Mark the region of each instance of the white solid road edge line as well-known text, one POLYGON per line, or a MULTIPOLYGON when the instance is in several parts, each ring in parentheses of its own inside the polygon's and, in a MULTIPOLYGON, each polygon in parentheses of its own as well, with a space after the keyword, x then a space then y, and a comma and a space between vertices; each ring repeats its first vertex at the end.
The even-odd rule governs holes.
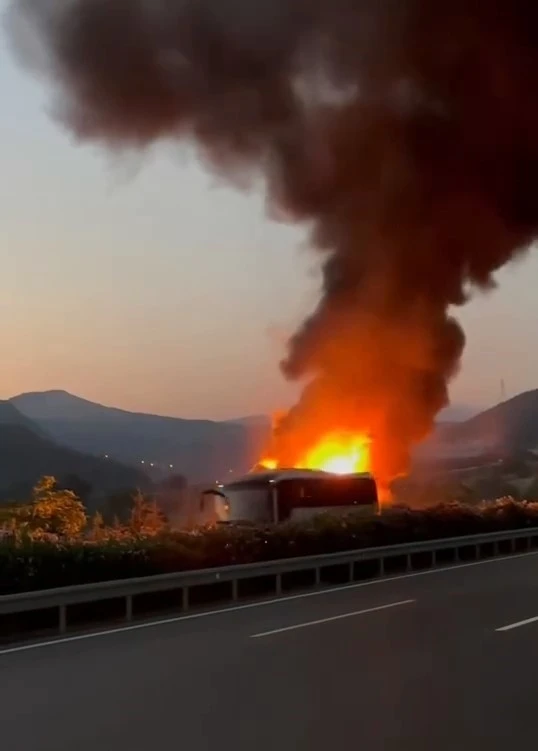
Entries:
POLYGON ((368 614, 413 603, 417 600, 409 599, 353 612, 345 613, 330 617, 302 623, 251 635, 250 638, 260 638, 308 627, 331 622, 351 617, 368 614))
POLYGON ((538 621, 538 616, 536 616, 517 622, 495 629, 497 633, 498 632, 505 632, 527 625, 538 621))
POLYGON ((538 555, 538 550, 519 554, 492 558, 460 564, 452 565, 388 577, 383 577, 366 581, 291 595, 212 610, 160 619, 88 633, 52 639, 42 642, 37 642, 21 645, 0 650, 0 656, 74 642, 156 627, 184 621, 225 614, 260 607, 264 607, 310 597, 325 596, 344 591, 430 575, 437 575, 467 568, 506 561, 510 561, 530 556, 538 555))

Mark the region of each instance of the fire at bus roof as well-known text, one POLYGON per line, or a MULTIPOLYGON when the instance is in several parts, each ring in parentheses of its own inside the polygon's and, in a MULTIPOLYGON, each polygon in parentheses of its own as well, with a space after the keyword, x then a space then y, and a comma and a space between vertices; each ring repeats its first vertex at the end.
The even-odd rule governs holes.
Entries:
POLYGON ((261 465, 257 465, 252 472, 240 478, 234 480, 228 485, 233 485, 252 480, 258 482, 266 482, 276 484, 281 481, 294 479, 335 480, 350 478, 372 478, 371 472, 363 472, 335 473, 328 471, 312 469, 292 468, 280 468, 272 470, 268 470, 261 465))
MULTIPOLYGON (((370 450, 371 439, 360 433, 331 432, 316 441, 288 467, 297 469, 318 470, 338 475, 367 472, 371 469, 370 450)), ((278 460, 270 455, 261 459, 259 463, 260 468, 269 469, 277 469, 282 466, 278 460)))

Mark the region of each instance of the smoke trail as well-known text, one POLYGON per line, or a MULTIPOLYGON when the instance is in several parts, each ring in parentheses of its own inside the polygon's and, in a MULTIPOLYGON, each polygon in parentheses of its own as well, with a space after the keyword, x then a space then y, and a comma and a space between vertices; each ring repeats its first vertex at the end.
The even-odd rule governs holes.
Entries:
POLYGON ((282 368, 288 378, 309 380, 302 397, 277 430, 276 449, 286 464, 317 434, 326 429, 366 429, 374 435, 374 469, 389 478, 406 467, 410 445, 430 431, 435 414, 447 403, 447 384, 458 368, 465 337, 448 310, 465 302, 473 288, 490 289, 494 272, 531 243, 538 225, 538 203, 534 186, 538 156, 538 5, 526 0, 245 0, 21 0, 14 5, 9 21, 23 55, 29 60, 28 39, 42 43, 56 92, 56 113, 80 140, 100 141, 113 148, 140 147, 171 137, 194 139, 215 168, 231 176, 261 169, 267 177, 270 199, 291 218, 313 223, 312 243, 325 257, 323 291, 317 308, 291 340, 282 368))

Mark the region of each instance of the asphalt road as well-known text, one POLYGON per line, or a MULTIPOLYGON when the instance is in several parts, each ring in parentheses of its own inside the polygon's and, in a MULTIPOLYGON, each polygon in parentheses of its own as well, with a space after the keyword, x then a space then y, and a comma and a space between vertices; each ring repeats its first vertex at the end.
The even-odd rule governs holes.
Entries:
POLYGON ((163 624, 26 649, 0 651, 0 748, 9 751, 213 751, 348 751, 490 751, 534 748, 538 734, 538 620, 515 626, 538 616, 538 555, 529 555, 388 580, 163 624))

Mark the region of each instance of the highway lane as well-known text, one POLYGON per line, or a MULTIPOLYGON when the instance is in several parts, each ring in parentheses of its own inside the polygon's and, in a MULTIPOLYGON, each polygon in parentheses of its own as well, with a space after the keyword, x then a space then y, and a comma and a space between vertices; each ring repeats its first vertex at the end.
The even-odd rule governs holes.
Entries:
POLYGON ((3 747, 10 751, 139 751, 186 746, 189 750, 292 751, 359 748, 368 751, 480 751, 533 746, 538 727, 536 696, 538 621, 503 632, 496 629, 538 616, 538 555, 529 555, 394 579, 195 618, 29 650, 0 653, 0 728, 3 747))

